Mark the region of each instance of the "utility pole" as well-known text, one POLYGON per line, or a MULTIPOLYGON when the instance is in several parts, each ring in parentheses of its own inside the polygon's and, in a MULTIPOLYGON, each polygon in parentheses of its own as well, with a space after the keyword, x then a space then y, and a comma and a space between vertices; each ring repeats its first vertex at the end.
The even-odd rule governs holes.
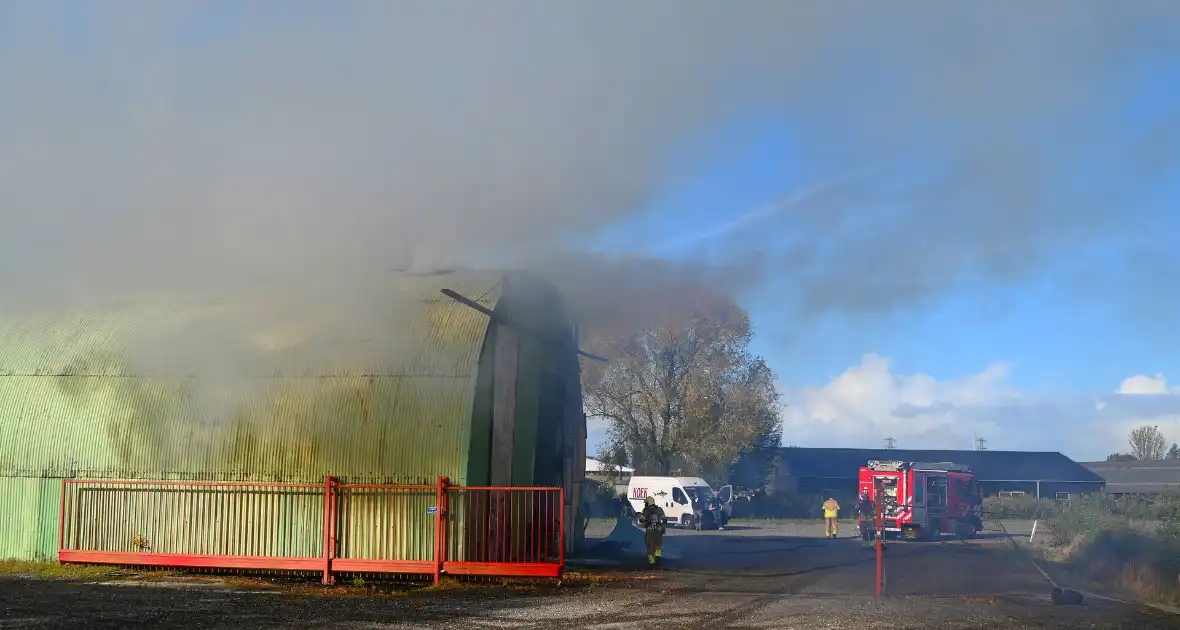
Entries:
POLYGON ((888 450, 894 450, 896 446, 897 440, 891 436, 884 439, 885 447, 888 450))
POLYGON ((976 443, 976 448, 975 450, 979 451, 983 451, 987 450, 986 446, 987 440, 982 437, 977 437, 975 441, 976 443))

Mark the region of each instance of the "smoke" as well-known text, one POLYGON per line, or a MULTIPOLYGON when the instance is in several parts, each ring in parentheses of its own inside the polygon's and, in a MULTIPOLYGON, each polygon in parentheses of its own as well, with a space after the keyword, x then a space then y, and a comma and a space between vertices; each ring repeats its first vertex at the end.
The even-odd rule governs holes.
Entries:
POLYGON ((777 278, 795 287, 788 296, 801 313, 885 310, 930 297, 971 273, 1004 280, 1022 275, 1053 252, 1081 246, 1117 227, 1133 225, 1135 174, 1158 176, 1174 165, 1178 137, 1144 127, 1128 138, 1109 123, 1139 89, 1117 77, 1179 52, 1180 6, 1166 0, 1114 4, 1087 0, 953 4, 861 1, 720 3, 688 0, 553 2, 154 2, 117 3, 7 2, 0 18, 0 306, 19 307, 47 297, 77 299, 162 291, 366 292, 393 268, 489 264, 521 265, 552 273, 581 306, 609 312, 674 300, 667 290, 703 279, 736 291, 777 278), (687 143, 732 119, 767 112, 795 121, 799 154, 846 171, 888 159, 922 167, 909 179, 828 198, 775 224, 779 249, 734 232, 724 254, 683 264, 611 261, 579 253, 601 228, 637 216, 674 176, 669 167, 687 143))

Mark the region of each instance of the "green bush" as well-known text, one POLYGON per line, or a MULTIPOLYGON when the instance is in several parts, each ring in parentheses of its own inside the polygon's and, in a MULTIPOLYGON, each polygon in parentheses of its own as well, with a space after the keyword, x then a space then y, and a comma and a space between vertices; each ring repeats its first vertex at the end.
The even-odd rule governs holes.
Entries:
POLYGON ((1046 519, 1051 518, 1057 511, 1057 505, 1054 501, 1027 496, 1018 497, 986 497, 983 502, 983 512, 985 518, 1000 520, 1023 520, 1046 519))
POLYGON ((1066 546, 1087 537, 1092 539, 1101 533, 1113 533, 1120 534, 1131 530, 1130 519, 1117 501, 1111 496, 1104 493, 1089 495, 1082 495, 1075 498, 1067 505, 1059 506, 1046 524, 1047 531, 1054 546, 1066 546))

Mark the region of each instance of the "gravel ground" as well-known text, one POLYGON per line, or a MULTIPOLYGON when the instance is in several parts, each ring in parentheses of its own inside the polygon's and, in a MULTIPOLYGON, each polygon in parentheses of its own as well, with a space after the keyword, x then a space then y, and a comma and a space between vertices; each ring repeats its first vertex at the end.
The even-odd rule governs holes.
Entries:
MULTIPOLYGON (((444 590, 397 596, 354 597, 311 595, 301 592, 255 592, 212 585, 201 589, 183 585, 110 585, 0 577, 0 628, 117 628, 136 627, 243 628, 521 628, 587 630, 630 628, 654 615, 662 628, 902 629, 1031 628, 1180 628, 1177 617, 1135 605, 1094 600, 1081 607, 1053 606, 1049 600, 1050 586, 1026 557, 1014 551, 1005 539, 987 538, 969 542, 895 543, 888 548, 886 599, 878 601, 873 596, 874 555, 846 530, 838 541, 822 539, 819 524, 736 526, 724 532, 670 532, 666 542, 668 561, 661 570, 618 568, 594 584, 547 586, 528 591, 489 588, 444 590)), ((636 541, 629 532, 618 532, 615 541, 636 541)), ((623 561, 642 565, 642 557, 632 554, 623 561)), ((605 523, 598 533, 611 535, 605 523)))

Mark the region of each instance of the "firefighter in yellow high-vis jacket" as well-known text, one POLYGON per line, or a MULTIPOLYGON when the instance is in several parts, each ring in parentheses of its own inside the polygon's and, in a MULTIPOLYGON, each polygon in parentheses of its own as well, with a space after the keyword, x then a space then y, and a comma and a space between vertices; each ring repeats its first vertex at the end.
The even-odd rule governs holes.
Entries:
POLYGON ((827 538, 836 538, 838 534, 839 503, 833 497, 829 497, 822 505, 824 514, 827 538))

